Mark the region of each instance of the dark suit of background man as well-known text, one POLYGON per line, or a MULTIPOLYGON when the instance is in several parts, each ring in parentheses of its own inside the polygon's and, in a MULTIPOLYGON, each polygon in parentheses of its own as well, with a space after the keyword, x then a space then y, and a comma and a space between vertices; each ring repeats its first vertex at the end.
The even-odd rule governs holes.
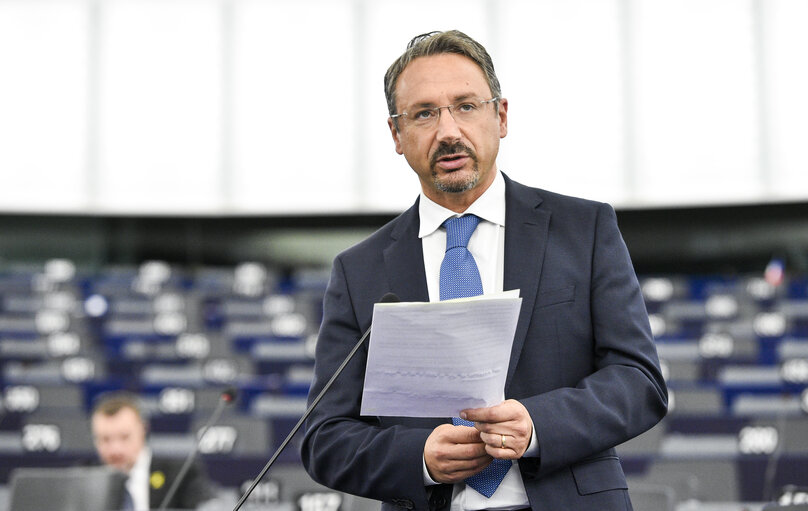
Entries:
MULTIPOLYGON (((383 501, 383 509, 446 509, 631 510, 625 477, 613 447, 652 427, 666 414, 667 396, 637 279, 610 206, 528 187, 511 180, 496 168, 499 140, 507 135, 508 101, 502 97, 491 59, 483 47, 463 33, 454 31, 417 36, 386 73, 385 86, 390 116, 388 122, 397 153, 404 155, 421 182, 421 195, 413 206, 367 239, 336 257, 324 302, 324 316, 316 351, 315 379, 309 397, 316 395, 371 321, 373 303, 389 291, 406 301, 438 300, 440 266, 446 239, 443 220, 469 213, 481 218, 468 246, 478 266, 485 293, 518 288, 523 299, 501 405, 462 412, 475 427, 455 426, 447 419, 359 416, 367 350, 354 359, 308 421, 302 448, 303 463, 314 479, 335 489, 383 501), (493 458, 515 460, 504 480, 489 499, 463 482, 489 464, 493 458)), ((553 169, 529 169, 539 174, 553 169)))
MULTIPOLYGON (((94 407, 91 419, 93 438, 98 455, 102 462, 127 474, 126 493, 120 509, 139 511, 146 511, 159 506, 183 464, 183 460, 155 458, 146 443, 147 428, 141 414, 137 397, 131 394, 122 392, 103 397, 94 407)), ((213 497, 211 484, 198 464, 192 466, 176 493, 167 506, 168 509, 194 509, 203 502, 213 497)))

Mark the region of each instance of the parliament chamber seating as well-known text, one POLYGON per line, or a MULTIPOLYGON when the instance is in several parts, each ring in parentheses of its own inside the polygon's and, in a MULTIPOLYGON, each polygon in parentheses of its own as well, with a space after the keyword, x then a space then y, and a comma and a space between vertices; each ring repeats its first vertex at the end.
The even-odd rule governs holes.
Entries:
MULTIPOLYGON (((43 266, 6 268, 0 271, 0 482, 7 485, 12 468, 70 466, 95 459, 87 418, 95 399, 102 393, 125 388, 141 395, 150 426, 150 444, 158 454, 183 458, 192 448, 198 432, 219 402, 222 390, 235 387, 238 396, 201 443, 200 454, 212 478, 226 491, 240 492, 291 430, 306 407, 306 396, 313 372, 313 356, 328 271, 304 270, 283 274, 252 262, 226 268, 183 268, 152 260, 137 267, 110 267, 86 272, 66 260, 51 260, 43 266)), ((656 275, 640 279, 670 396, 670 413, 658 426, 618 447, 638 509, 681 509, 694 503, 770 501, 784 485, 808 485, 808 278, 789 276, 781 283, 767 282, 762 275, 716 276, 656 275)), ((297 450, 299 435, 280 458, 276 476, 258 493, 269 502, 294 501, 305 488, 297 450)))

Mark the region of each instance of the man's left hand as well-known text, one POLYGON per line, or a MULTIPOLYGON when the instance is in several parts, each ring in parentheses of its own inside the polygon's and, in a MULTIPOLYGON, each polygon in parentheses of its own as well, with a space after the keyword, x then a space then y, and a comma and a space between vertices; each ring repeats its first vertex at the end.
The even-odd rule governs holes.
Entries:
POLYGON ((529 446, 532 436, 533 423, 527 409, 517 400, 510 399, 492 407, 462 410, 460 417, 475 423, 475 427, 480 433, 481 438, 485 444, 485 451, 494 458, 505 459, 520 459, 529 446))

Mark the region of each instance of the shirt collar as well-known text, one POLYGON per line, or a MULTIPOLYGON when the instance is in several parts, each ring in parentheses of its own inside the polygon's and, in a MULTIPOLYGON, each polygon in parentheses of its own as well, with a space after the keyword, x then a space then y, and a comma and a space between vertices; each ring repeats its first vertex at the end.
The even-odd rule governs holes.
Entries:
POLYGON ((148 474, 148 471, 151 464, 152 453, 150 447, 144 446, 141 450, 135 463, 129 473, 130 477, 135 474, 148 474))
POLYGON ((467 214, 474 214, 482 219, 497 225, 505 226, 505 183, 501 173, 497 171, 493 182, 485 192, 461 214, 456 213, 430 200, 422 191, 420 195, 419 206, 419 215, 420 221, 419 238, 423 238, 435 232, 443 223, 447 219, 454 216, 461 216, 467 214))

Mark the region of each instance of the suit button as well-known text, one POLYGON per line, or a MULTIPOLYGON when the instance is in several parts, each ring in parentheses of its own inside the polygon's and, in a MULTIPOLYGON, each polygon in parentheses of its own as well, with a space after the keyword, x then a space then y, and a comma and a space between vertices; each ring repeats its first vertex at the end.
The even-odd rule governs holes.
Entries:
POLYGON ((400 507, 407 509, 414 509, 414 504, 411 500, 407 499, 392 499, 392 503, 400 507))

